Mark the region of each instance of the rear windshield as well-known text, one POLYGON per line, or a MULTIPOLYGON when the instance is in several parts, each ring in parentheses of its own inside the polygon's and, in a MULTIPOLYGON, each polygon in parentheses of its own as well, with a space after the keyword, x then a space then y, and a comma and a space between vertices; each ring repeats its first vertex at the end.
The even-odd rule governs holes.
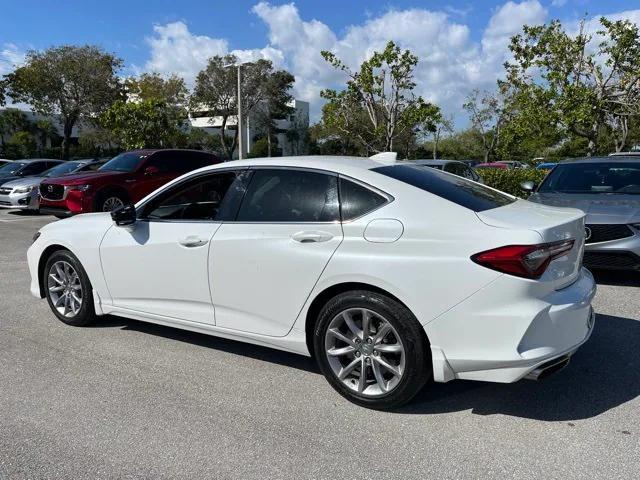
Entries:
POLYGON ((0 173, 5 174, 11 174, 15 173, 27 164, 28 163, 14 162, 10 162, 0 167, 0 173))
POLYGON ((421 189, 476 212, 479 212, 503 206, 515 202, 514 198, 502 193, 458 176, 446 174, 434 169, 427 169, 409 165, 393 165, 372 169, 374 171, 421 189))
POLYGON ((99 169, 101 171, 108 171, 131 172, 135 171, 142 161, 147 156, 135 153, 123 153, 110 160, 99 169))
POLYGON ((640 194, 640 162, 611 162, 563 163, 556 166, 548 175, 537 191, 547 193, 602 194, 640 194))

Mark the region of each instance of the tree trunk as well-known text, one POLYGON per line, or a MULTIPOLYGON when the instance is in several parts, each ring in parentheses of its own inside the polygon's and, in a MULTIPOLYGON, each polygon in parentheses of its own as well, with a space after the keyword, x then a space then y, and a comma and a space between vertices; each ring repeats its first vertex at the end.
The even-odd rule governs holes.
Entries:
POLYGON ((271 157, 272 155, 272 147, 271 136, 271 132, 269 128, 268 130, 267 138, 268 150, 268 157, 271 157))
POLYGON ((490 151, 489 150, 485 150, 484 155, 484 163, 488 163, 490 151))
POLYGON ((61 156, 61 160, 68 160, 69 157, 70 143, 72 132, 75 121, 75 119, 71 117, 67 117, 64 121, 63 132, 63 138, 61 156))
POLYGON ((433 148, 433 159, 436 160, 437 158, 437 149, 439 141, 439 134, 437 131, 434 135, 433 148))

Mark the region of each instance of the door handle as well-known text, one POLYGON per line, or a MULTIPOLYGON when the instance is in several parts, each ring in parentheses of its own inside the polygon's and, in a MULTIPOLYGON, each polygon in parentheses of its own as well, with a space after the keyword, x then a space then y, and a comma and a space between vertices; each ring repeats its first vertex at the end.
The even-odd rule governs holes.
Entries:
POLYGON ((208 240, 204 239, 201 238, 195 235, 191 235, 179 241, 179 244, 185 247, 189 248, 198 247, 204 245, 208 243, 208 240))
POLYGON ((302 231, 294 234, 290 237, 295 241, 302 243, 310 243, 325 242, 331 240, 333 237, 333 235, 327 232, 321 231, 302 231))

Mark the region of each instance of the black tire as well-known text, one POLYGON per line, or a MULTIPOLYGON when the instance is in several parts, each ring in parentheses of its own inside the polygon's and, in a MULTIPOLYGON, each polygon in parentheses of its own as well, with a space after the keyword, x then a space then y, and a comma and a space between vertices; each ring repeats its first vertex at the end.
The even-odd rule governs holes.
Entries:
POLYGON ((315 357, 320 369, 334 389, 343 396, 354 403, 368 408, 384 410, 400 407, 410 401, 423 387, 432 376, 431 358, 427 339, 422 327, 412 313, 403 305, 388 296, 365 290, 357 290, 340 294, 328 301, 319 313, 313 335, 315 357), (373 396, 363 395, 346 386, 338 377, 330 365, 325 346, 325 337, 330 324, 339 314, 349 309, 366 309, 382 317, 395 329, 404 348, 404 372, 395 387, 386 393, 373 396))
POLYGON ((92 286, 86 273, 81 263, 72 253, 67 250, 60 250, 53 253, 47 260, 43 273, 43 284, 47 301, 52 311, 60 321, 69 325, 76 326, 85 326, 90 324, 95 321, 96 317, 93 298, 93 293, 92 286), (49 290, 48 285, 49 274, 53 265, 61 261, 67 262, 77 273, 81 289, 81 307, 75 316, 71 317, 63 315, 54 305, 52 294, 49 290))
POLYGON ((130 202, 128 195, 124 192, 116 190, 108 190, 98 194, 95 201, 94 210, 96 212, 105 212, 111 210, 105 210, 105 204, 114 198, 120 201, 123 206, 129 204, 130 202))

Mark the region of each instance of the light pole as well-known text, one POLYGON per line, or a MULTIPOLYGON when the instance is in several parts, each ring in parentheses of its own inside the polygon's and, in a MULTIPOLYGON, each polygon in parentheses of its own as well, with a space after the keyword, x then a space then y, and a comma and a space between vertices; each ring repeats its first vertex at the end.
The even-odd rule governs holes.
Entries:
POLYGON ((242 64, 238 64, 237 69, 237 103, 238 111, 237 115, 238 117, 237 121, 238 135, 238 157, 241 161, 243 158, 243 132, 242 109, 241 82, 241 70, 242 64))

